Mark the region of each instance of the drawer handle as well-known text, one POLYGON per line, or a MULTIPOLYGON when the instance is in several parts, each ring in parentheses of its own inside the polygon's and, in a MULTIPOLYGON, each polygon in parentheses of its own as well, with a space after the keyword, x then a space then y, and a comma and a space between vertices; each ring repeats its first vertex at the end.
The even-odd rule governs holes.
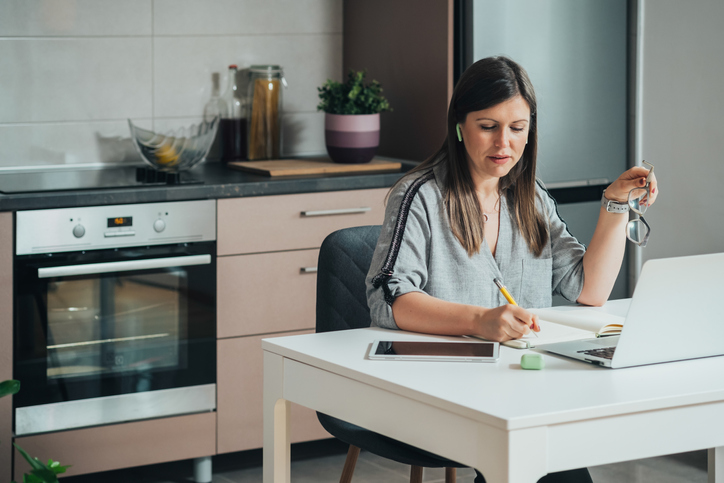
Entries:
POLYGON ((300 268, 300 273, 315 273, 318 271, 317 267, 304 267, 300 268))
POLYGON ((371 211, 371 207, 362 207, 358 208, 354 208, 334 209, 328 210, 306 211, 302 211, 301 214, 302 217, 306 217, 327 216, 331 215, 354 214, 358 214, 367 212, 371 211))

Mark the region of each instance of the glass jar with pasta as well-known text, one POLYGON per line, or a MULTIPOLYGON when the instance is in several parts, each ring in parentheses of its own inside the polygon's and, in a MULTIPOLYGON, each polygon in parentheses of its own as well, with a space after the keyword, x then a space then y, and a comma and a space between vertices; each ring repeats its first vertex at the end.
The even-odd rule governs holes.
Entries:
POLYGON ((248 160, 255 160, 276 159, 280 157, 281 151, 281 136, 282 86, 287 86, 282 67, 275 65, 252 65, 249 70, 250 75, 248 89, 249 110, 248 121, 248 160))

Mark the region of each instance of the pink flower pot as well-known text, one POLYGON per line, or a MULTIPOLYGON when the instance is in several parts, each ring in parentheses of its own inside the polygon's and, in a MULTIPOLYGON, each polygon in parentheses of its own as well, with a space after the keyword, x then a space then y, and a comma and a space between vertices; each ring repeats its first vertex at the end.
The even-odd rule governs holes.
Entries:
POLYGON ((332 160, 337 163, 356 164, 366 163, 372 160, 379 145, 380 123, 380 113, 374 114, 350 115, 342 115, 325 113, 325 138, 327 151, 332 160))

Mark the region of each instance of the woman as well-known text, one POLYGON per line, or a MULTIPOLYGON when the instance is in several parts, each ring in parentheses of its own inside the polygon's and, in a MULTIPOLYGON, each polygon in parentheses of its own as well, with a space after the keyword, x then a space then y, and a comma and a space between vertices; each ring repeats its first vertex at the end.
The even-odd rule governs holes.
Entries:
MULTIPOLYGON (((478 335, 493 341, 507 341, 538 330, 537 317, 525 309, 550 306, 553 294, 560 294, 568 300, 589 305, 602 305, 608 298, 620 268, 625 249, 627 213, 609 212, 602 204, 596 229, 588 249, 572 236, 558 214, 555 201, 536 180, 537 118, 535 91, 524 69, 507 57, 482 58, 465 71, 454 90, 448 111, 447 138, 438 152, 403 177, 390 191, 384 223, 367 278, 367 292, 372 321, 376 326, 434 334, 455 335, 478 335), (492 280, 502 280, 520 306, 509 305, 492 280)), ((637 166, 626 171, 605 190, 603 202, 626 203, 630 190, 645 186, 648 169, 637 166)), ((585 469, 545 477, 542 481, 591 481, 585 469)), ((652 204, 658 194, 655 178, 651 178, 651 199, 641 201, 652 204)))

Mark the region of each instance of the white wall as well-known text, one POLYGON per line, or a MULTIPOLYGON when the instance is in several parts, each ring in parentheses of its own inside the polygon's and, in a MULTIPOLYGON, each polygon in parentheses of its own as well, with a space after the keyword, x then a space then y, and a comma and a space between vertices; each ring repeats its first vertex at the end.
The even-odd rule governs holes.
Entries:
POLYGON ((223 92, 228 65, 278 64, 284 67, 289 87, 284 93, 284 155, 324 153, 323 113, 316 113, 317 87, 328 78, 342 79, 342 0, 1 0, 0 5, 0 168, 61 164, 129 162, 135 158, 128 136, 127 118, 147 127, 163 131, 199 122, 204 105, 211 95, 211 73, 220 72, 223 92))
POLYGON ((645 216, 652 229, 650 243, 641 253, 643 260, 674 256, 724 252, 724 157, 722 149, 724 132, 724 0, 641 0, 643 9, 643 35, 639 156, 655 165, 661 196, 645 216))

